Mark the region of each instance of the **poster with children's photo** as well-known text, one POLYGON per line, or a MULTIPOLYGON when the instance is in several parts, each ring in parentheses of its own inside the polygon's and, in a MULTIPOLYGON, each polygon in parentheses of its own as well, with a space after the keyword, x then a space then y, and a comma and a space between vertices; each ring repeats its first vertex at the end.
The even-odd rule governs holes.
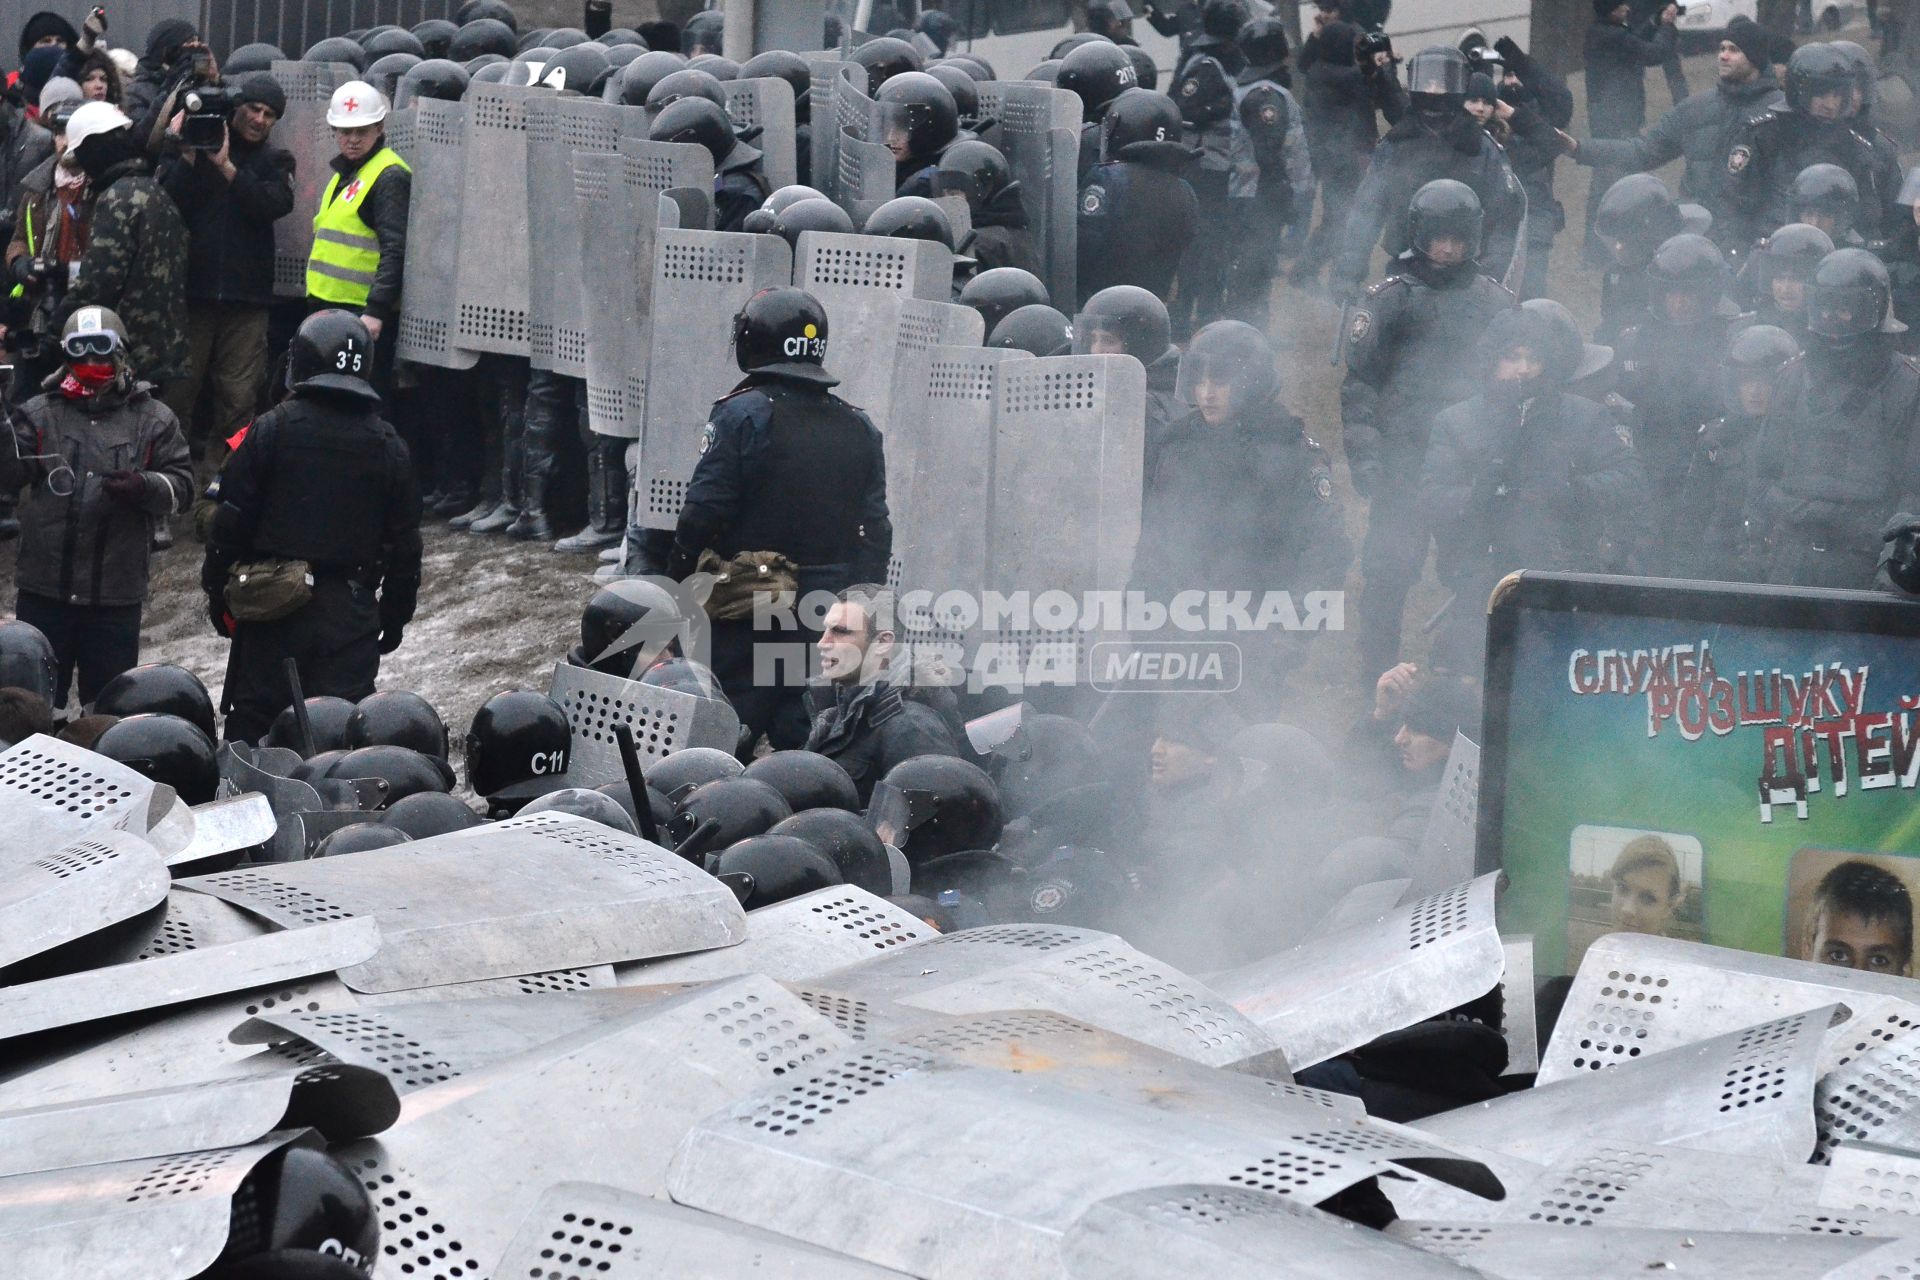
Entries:
POLYGON ((1523 573, 1503 583, 1491 609, 1477 855, 1482 870, 1504 869, 1509 879, 1500 907, 1503 932, 1533 934, 1540 974, 1572 973, 1594 939, 1613 932, 1638 932, 1885 972, 1910 972, 1912 897, 1920 888, 1920 604, 1888 595, 1523 573))

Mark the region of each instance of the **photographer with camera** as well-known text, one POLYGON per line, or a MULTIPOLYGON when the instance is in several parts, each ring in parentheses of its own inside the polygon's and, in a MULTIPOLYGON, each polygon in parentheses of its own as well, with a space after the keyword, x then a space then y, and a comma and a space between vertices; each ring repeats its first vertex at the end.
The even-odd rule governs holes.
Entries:
POLYGON ((55 153, 23 179, 19 204, 13 216, 13 234, 5 253, 8 281, 8 351, 18 369, 14 384, 17 395, 36 395, 41 382, 64 360, 59 348, 59 309, 87 244, 94 205, 92 188, 68 149, 67 124, 80 104, 64 103, 42 117, 53 130, 55 153))
POLYGON ((192 24, 182 19, 170 18, 158 21, 148 31, 146 51, 139 60, 133 77, 125 87, 125 109, 128 116, 141 127, 142 136, 150 137, 156 109, 164 106, 169 95, 191 76, 209 84, 217 79, 217 67, 209 50, 192 24))
POLYGON ((179 209, 189 234, 186 279, 190 364, 187 376, 168 388, 167 401, 184 425, 189 425, 203 382, 212 379, 211 439, 223 440, 252 415, 267 365, 268 309, 273 300, 275 223, 294 208, 294 157, 271 141, 272 130, 285 109, 285 92, 268 73, 253 73, 235 84, 191 90, 185 95, 190 114, 181 126, 181 154, 163 167, 160 184, 179 209))

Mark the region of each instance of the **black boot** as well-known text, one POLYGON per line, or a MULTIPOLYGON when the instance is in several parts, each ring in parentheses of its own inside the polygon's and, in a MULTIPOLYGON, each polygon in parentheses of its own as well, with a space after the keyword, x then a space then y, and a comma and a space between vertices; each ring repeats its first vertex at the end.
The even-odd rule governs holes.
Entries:
POLYGON ((519 517, 506 529, 507 537, 517 541, 534 541, 551 542, 555 535, 545 510, 546 476, 527 475, 524 479, 524 498, 519 517))
POLYGON ((561 553, 580 553, 596 551, 618 543, 624 535, 624 507, 616 491, 618 479, 624 479, 624 469, 615 461, 610 461, 608 450, 596 444, 589 449, 587 457, 589 524, 580 531, 555 543, 552 550, 561 553))
POLYGON ((486 534, 505 532, 518 520, 522 510, 521 503, 524 481, 522 470, 522 449, 519 441, 509 441, 503 452, 500 502, 491 512, 474 520, 468 527, 471 532, 486 534))

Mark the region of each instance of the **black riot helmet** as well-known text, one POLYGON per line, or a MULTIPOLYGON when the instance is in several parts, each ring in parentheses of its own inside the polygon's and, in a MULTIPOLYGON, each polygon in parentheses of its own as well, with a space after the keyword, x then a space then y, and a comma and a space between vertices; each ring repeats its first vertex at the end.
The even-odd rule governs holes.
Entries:
POLYGON ((1476 262, 1481 254, 1484 213, 1479 197, 1468 184, 1452 179, 1438 179, 1425 184, 1415 192, 1408 209, 1408 242, 1416 253, 1439 266, 1458 265, 1438 261, 1435 256, 1435 244, 1442 239, 1458 240, 1466 244, 1466 262, 1476 262))
POLYGON ((602 99, 611 102, 618 102, 617 74, 626 66, 648 52, 643 44, 614 44, 606 47, 605 51, 611 69, 602 86, 600 93, 602 99))
POLYGON ((262 42, 244 44, 231 52, 221 64, 222 75, 230 78, 252 73, 270 71, 273 62, 290 60, 278 46, 262 42))
MULTIPOLYGON (((342 698, 327 696, 311 696, 304 700, 315 755, 329 751, 344 750, 347 746, 347 724, 356 709, 356 704, 342 698)), ((295 709, 289 705, 277 715, 261 741, 261 745, 303 752, 295 709)))
POLYGON ((1800 114, 1817 118, 1812 105, 1816 99, 1836 94, 1840 100, 1839 119, 1851 113, 1858 80, 1854 66, 1845 53, 1830 44, 1814 43, 1800 46, 1788 59, 1785 81, 1785 94, 1789 108, 1800 114))
POLYGON ((972 307, 982 315, 986 333, 991 332, 1007 315, 1024 306, 1049 304, 1049 294, 1043 282, 1036 276, 1022 268, 1002 267, 980 272, 965 283, 958 297, 960 304, 972 307))
POLYGON ((946 213, 937 203, 923 196, 895 197, 880 206, 870 216, 861 230, 864 235, 926 240, 942 244, 951 251, 956 248, 954 232, 946 213))
POLYGON ((187 805, 198 805, 213 800, 220 779, 213 739, 196 725, 175 715, 152 713, 129 716, 108 727, 93 746, 95 751, 128 767, 152 781, 171 786, 187 805))
POLYGON ((408 691, 375 692, 361 700, 349 717, 346 728, 346 745, 349 749, 377 745, 398 745, 444 759, 449 753, 447 729, 432 704, 418 694, 408 691))
POLYGON ((678 601, 666 587, 641 576, 612 581, 596 590, 583 609, 580 621, 580 645, 568 660, 604 674, 632 680, 671 652, 686 623, 678 601))
POLYGON ((1123 93, 1110 104, 1102 120, 1101 139, 1102 157, 1108 161, 1132 159, 1126 149, 1136 146, 1184 146, 1185 124, 1180 107, 1167 95, 1145 89, 1132 89, 1123 93))
POLYGON ((875 786, 868 812, 869 821, 882 841, 900 850, 914 867, 946 854, 990 848, 999 838, 1003 821, 998 794, 988 774, 969 762, 951 756, 921 755, 896 764, 875 786))
POLYGON ((417 56, 405 53, 392 53, 379 57, 362 73, 364 80, 375 88, 390 102, 395 101, 398 83, 406 73, 422 61, 417 56))
POLYGON ((845 882, 838 868, 826 854, 807 841, 796 837, 765 834, 742 839, 726 848, 711 863, 711 872, 734 890, 744 908, 752 910, 845 882))
POLYGON ((449 46, 447 55, 451 60, 465 62, 482 55, 490 54, 511 59, 517 51, 517 40, 512 27, 493 18, 482 18, 467 22, 456 32, 449 46))
MULTIPOLYGON (((668 74, 655 83, 647 97, 645 105, 651 109, 658 110, 684 98, 691 97, 703 98, 725 111, 727 100, 721 82, 707 72, 688 67, 683 67, 668 74)), ((645 59, 637 59, 630 67, 638 66, 645 59)))
POLYGON ((904 148, 904 158, 896 148, 896 156, 907 162, 930 162, 955 139, 958 131, 958 110, 952 95, 938 79, 923 72, 908 72, 891 77, 874 95, 873 121, 876 139, 891 147, 904 148))
POLYGON ((986 346, 1024 351, 1040 357, 1069 353, 1073 340, 1071 320, 1049 304, 1030 304, 1016 309, 996 324, 988 336, 986 346))
POLYGON ((445 18, 430 18, 413 25, 411 32, 423 48, 422 59, 444 59, 448 57, 452 42, 459 29, 457 24, 445 18))
POLYGON ((13 619, 0 621, 0 687, 18 687, 37 694, 51 705, 56 696, 57 661, 50 643, 42 632, 30 624, 13 619))
POLYGON ((549 53, 558 51, 552 47, 545 44, 545 40, 551 32, 552 28, 537 28, 529 31, 518 33, 516 42, 515 59, 518 60, 518 55, 537 50, 545 50, 549 53))
POLYGON ((370 61, 364 48, 355 41, 342 37, 328 37, 317 42, 306 50, 301 60, 308 62, 341 63, 351 64, 357 70, 363 70, 370 61))
POLYGON ((686 61, 680 54, 664 51, 651 51, 636 58, 625 66, 617 75, 617 100, 626 105, 646 105, 654 88, 669 76, 685 68, 686 61))
POLYGON ((991 82, 997 78, 997 74, 991 64, 983 57, 975 53, 970 52, 950 55, 942 61, 958 66, 972 77, 977 84, 991 82))
POLYGON ((1865 115, 1869 113, 1874 103, 1876 83, 1876 69, 1872 55, 1866 48, 1853 41, 1830 41, 1833 48, 1841 52, 1854 72, 1856 97, 1852 114, 1865 115))
POLYGON ((691 747, 678 750, 647 766, 645 771, 646 785, 674 803, 697 787, 706 783, 741 776, 745 767, 732 754, 715 748, 691 747))
POLYGON ((881 37, 869 41, 853 49, 849 56, 850 60, 864 68, 868 77, 867 91, 870 96, 877 95, 880 88, 891 78, 902 73, 923 71, 924 59, 912 45, 898 38, 881 37))
POLYGON ((780 79, 791 87, 794 97, 796 123, 807 123, 810 119, 812 71, 807 61, 797 53, 789 50, 769 50, 753 56, 739 68, 739 79, 767 78, 780 79))
POLYGON ((695 14, 681 27, 681 52, 691 57, 698 54, 716 53, 722 48, 724 15, 717 10, 705 10, 695 14))
POLYGON ((281 1280, 325 1280, 337 1274, 365 1274, 357 1265, 336 1273, 326 1267, 356 1259, 371 1263, 379 1254, 380 1216, 359 1176, 315 1144, 296 1142, 274 1150, 251 1168, 233 1195, 226 1244, 210 1274, 216 1280, 281 1280))
POLYGON ((1152 55, 1143 48, 1134 44, 1122 45, 1123 50, 1134 64, 1137 84, 1143 90, 1152 91, 1157 89, 1159 69, 1152 55))
POLYGON ((794 204, 807 199, 821 199, 826 198, 822 192, 810 186, 795 184, 782 187, 772 192, 761 205, 763 209, 777 213, 794 204))
POLYGON ((1879 257, 1864 249, 1843 247, 1828 255, 1817 267, 1809 287, 1806 307, 1808 332, 1817 344, 1834 350, 1849 347, 1870 334, 1899 334, 1907 329, 1892 313, 1890 277, 1879 257))
POLYGON ((832 380, 823 367, 828 341, 828 327, 825 309, 813 295, 796 288, 775 288, 761 290, 750 298, 733 320, 733 342, 736 362, 743 371, 784 374, 830 385, 832 380))
POLYGON ((1767 411, 1771 383, 1780 368, 1799 354, 1799 344, 1788 332, 1773 325, 1753 325, 1736 334, 1728 346, 1722 367, 1722 401, 1728 415, 1736 417, 1760 417, 1767 411))
POLYGON ((1458 112, 1465 101, 1471 69, 1465 56, 1454 46, 1435 45, 1422 48, 1406 61, 1407 88, 1415 111, 1433 113, 1458 112))
POLYGON ((1200 7, 1201 33, 1217 41, 1229 42, 1233 40, 1249 19, 1248 9, 1243 0, 1202 0, 1200 7))
POLYGON ((892 867, 883 842, 860 813, 842 808, 815 807, 798 812, 769 829, 768 835, 794 837, 805 840, 827 856, 836 866, 844 881, 881 897, 893 891, 892 867))
POLYGON ((660 110, 649 124, 649 141, 698 145, 707 150, 717 167, 723 164, 737 142, 730 119, 724 109, 701 97, 679 98, 660 110))
POLYGON ((1756 248, 1753 259, 1757 285, 1774 305, 1782 310, 1799 311, 1804 308, 1804 292, 1819 264, 1835 249, 1831 237, 1817 227, 1802 223, 1790 223, 1776 230, 1756 248))
POLYGON ((856 231, 851 218, 844 209, 822 196, 799 201, 774 214, 770 233, 782 236, 798 256, 798 239, 802 233, 809 231, 828 233, 851 234, 856 231))
POLYGON ((292 391, 335 395, 378 404, 380 396, 366 379, 372 374, 374 344, 361 318, 343 309, 331 308, 314 313, 301 323, 291 343, 288 358, 288 381, 292 391))
POLYGON ((421 97, 457 102, 463 96, 469 86, 471 78, 465 68, 458 63, 447 59, 427 59, 412 66, 401 77, 394 100, 396 108, 405 107, 421 97))
POLYGON ((755 760, 747 766, 744 776, 767 783, 780 793, 795 814, 818 808, 835 808, 857 812, 861 807, 857 789, 846 769, 830 757, 806 750, 778 750, 755 760))
POLYGON ((664 831, 669 843, 677 848, 712 824, 696 845, 685 850, 688 857, 718 852, 740 840, 764 833, 793 812, 778 791, 766 783, 738 776, 703 783, 682 795, 675 803, 675 812, 664 831))
POLYGON ((1059 59, 1047 59, 1038 64, 1019 79, 1024 81, 1041 83, 1050 85, 1054 84, 1061 65, 1059 59))
POLYGON ((1644 267, 1660 244, 1683 231, 1704 231, 1704 224, 1691 224, 1684 206, 1677 203, 1664 183, 1652 174, 1641 173, 1624 176, 1607 189, 1594 213, 1594 233, 1609 245, 1618 264, 1631 268, 1644 267))
POLYGON ((713 76, 717 80, 724 82, 738 80, 740 72, 740 65, 732 60, 717 54, 701 54, 690 59, 689 68, 703 71, 713 76))
POLYGON ((944 62, 930 65, 925 73, 939 81, 952 96, 961 126, 969 126, 978 122, 980 115, 980 103, 977 83, 967 71, 957 64, 944 62))
MULTIPOLYGON (((408 843, 417 838, 406 831, 371 818, 355 822, 335 829, 320 839, 309 856, 314 859, 340 856, 408 843)), ((435 793, 421 793, 422 796, 435 793)))
POLYGON ((1649 310, 1673 323, 1700 323, 1712 317, 1724 294, 1730 276, 1722 252, 1706 237, 1686 232, 1665 241, 1656 252, 1647 269, 1649 310))
POLYGON ((629 48, 636 50, 634 57, 647 51, 650 47, 644 37, 632 28, 613 28, 595 37, 595 41, 611 52, 616 49, 629 48))
POLYGON ((1131 24, 1135 16, 1127 0, 1088 0, 1085 9, 1088 30, 1109 39, 1114 39, 1131 34, 1131 24))
POLYGON ((941 154, 933 182, 937 195, 959 195, 966 199, 970 208, 977 212, 1014 183, 1010 163, 999 149, 983 141, 970 139, 953 143, 941 154))
POLYGON ((639 835, 638 825, 634 818, 618 800, 597 790, 578 787, 569 787, 550 792, 530 802, 520 810, 521 817, 544 812, 555 812, 591 821, 629 835, 639 835))
POLYGON ((543 67, 538 83, 548 88, 578 92, 585 96, 599 96, 612 71, 612 64, 603 48, 593 44, 578 44, 563 49, 543 67))
POLYGON ((213 703, 203 683, 192 672, 172 664, 156 663, 134 667, 113 678, 102 688, 93 705, 93 713, 121 717, 152 713, 174 715, 197 726, 212 740, 218 737, 213 703))
POLYGON ((591 42, 583 29, 568 27, 550 29, 541 42, 547 48, 562 50, 591 42))
POLYGON ((1147 365, 1166 354, 1171 344, 1171 324, 1166 305, 1150 291, 1135 286, 1122 285, 1105 288, 1090 297, 1073 323, 1075 354, 1128 354, 1147 365))
POLYGON ((418 37, 411 32, 400 28, 393 28, 368 35, 361 43, 369 59, 376 61, 391 54, 402 53, 423 59, 428 55, 425 47, 418 37))
POLYGON ((1845 237, 1856 225, 1859 209, 1859 194, 1857 182, 1845 168, 1829 163, 1818 163, 1804 168, 1793 178, 1790 189, 1791 208, 1797 220, 1817 227, 1833 237, 1845 237))
POLYGON ((1250 409, 1271 400, 1280 390, 1272 347, 1264 333, 1240 321, 1222 320, 1206 325, 1193 336, 1180 360, 1176 396, 1197 407, 1201 384, 1225 385, 1229 390, 1229 418, 1238 418, 1250 409))
POLYGON ((456 11, 453 20, 464 26, 480 20, 496 20, 508 27, 510 31, 518 32, 517 17, 512 8, 505 0, 466 0, 456 11))
POLYGON ((571 727, 565 710, 546 694, 528 690, 511 690, 490 697, 477 711, 466 736, 465 761, 468 787, 493 808, 513 810, 539 795, 566 785, 564 778, 570 764, 571 727))
POLYGON ((1082 31, 1069 36, 1057 42, 1048 52, 1048 59, 1063 60, 1073 51, 1087 44, 1096 42, 1113 43, 1109 38, 1090 31, 1082 31))
POLYGON ((1234 39, 1251 68, 1271 69, 1282 65, 1289 59, 1290 47, 1285 25, 1279 20, 1269 17, 1251 19, 1240 28, 1234 39))
POLYGON ((468 829, 482 824, 484 819, 463 801, 446 792, 423 791, 404 797, 389 805, 380 818, 381 824, 404 833, 409 839, 420 840, 468 829))
POLYGON ((1562 384, 1588 378, 1604 370, 1612 361, 1614 353, 1610 347, 1585 342, 1574 316, 1564 305, 1550 298, 1534 298, 1521 303, 1522 309, 1542 317, 1551 340, 1553 354, 1549 362, 1549 373, 1562 384))
POLYGON ((1112 102, 1127 89, 1137 87, 1137 77, 1132 59, 1118 45, 1106 40, 1095 40, 1073 50, 1064 57, 1055 80, 1056 87, 1074 93, 1081 100, 1083 122, 1098 121, 1112 102))
POLYGON ((405 747, 390 745, 371 745, 349 750, 327 768, 326 777, 343 780, 376 779, 387 784, 382 809, 405 797, 423 792, 450 792, 457 782, 450 766, 444 759, 405 747))

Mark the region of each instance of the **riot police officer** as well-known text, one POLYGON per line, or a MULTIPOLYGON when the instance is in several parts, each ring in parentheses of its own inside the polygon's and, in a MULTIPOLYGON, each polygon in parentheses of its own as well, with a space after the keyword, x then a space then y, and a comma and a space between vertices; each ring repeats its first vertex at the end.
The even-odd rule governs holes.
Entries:
POLYGON ((1498 146, 1464 109, 1469 73, 1467 61, 1457 49, 1437 45, 1417 52, 1407 63, 1410 110, 1377 144, 1349 216, 1343 246, 1331 274, 1336 295, 1348 300, 1357 293, 1368 272, 1372 251, 1384 232, 1387 251, 1398 258, 1411 244, 1408 210, 1414 193, 1431 181, 1445 177, 1469 186, 1483 215, 1484 245, 1477 244, 1478 268, 1496 277, 1508 270, 1526 208, 1520 185, 1498 146))
POLYGON ((1286 85, 1288 45, 1284 26, 1276 19, 1262 17, 1242 26, 1236 40, 1249 64, 1234 78, 1235 112, 1232 146, 1233 172, 1228 184, 1235 251, 1227 276, 1226 305, 1232 315, 1264 330, 1268 323, 1270 295, 1280 256, 1303 244, 1312 210, 1314 181, 1302 112, 1286 85))
POLYGON ((1043 268, 1022 197, 1021 184, 1013 178, 1007 159, 997 148, 979 140, 962 140, 947 147, 931 177, 931 188, 935 195, 959 195, 967 201, 972 226, 961 250, 975 261, 977 272, 1012 267, 1037 275, 1043 268))
POLYGON ((1117 45, 1107 40, 1094 40, 1075 48, 1062 60, 1055 87, 1075 93, 1082 101, 1082 119, 1077 175, 1082 184, 1099 157, 1100 123, 1107 109, 1120 94, 1137 85, 1138 77, 1132 59, 1117 45))
POLYGON ((1785 330, 1769 325, 1752 325, 1734 336, 1728 347, 1720 378, 1722 416, 1701 426, 1680 492, 1679 509, 1684 513, 1692 535, 1675 546, 1669 567, 1679 576, 1717 580, 1737 580, 1741 575, 1742 518, 1753 446, 1771 403, 1772 387, 1780 369, 1799 354, 1799 343, 1785 330))
POLYGON ((1920 364, 1894 350, 1893 337, 1906 329, 1892 314, 1890 281, 1884 264, 1864 249, 1846 248, 1831 253, 1816 270, 1807 295, 1807 351, 1786 365, 1774 384, 1768 411, 1752 453, 1744 531, 1755 579, 1775 584, 1866 589, 1873 587, 1884 527, 1895 512, 1920 510, 1920 435, 1913 428, 1920 406, 1920 364))
POLYGON ((889 79, 875 96, 874 116, 877 136, 894 154, 896 195, 930 197, 934 194, 932 169, 939 164, 943 152, 954 143, 959 131, 958 111, 952 94, 938 79, 923 72, 907 72, 889 79))
POLYGON ((1126 91, 1110 105, 1102 123, 1102 162, 1090 172, 1079 196, 1076 282, 1082 303, 1105 288, 1131 284, 1164 299, 1171 295, 1175 273, 1199 228, 1200 205, 1185 176, 1195 152, 1182 142, 1182 113, 1169 96, 1142 88, 1126 91))
POLYGON ((1596 341, 1610 344, 1621 330, 1637 322, 1647 306, 1645 269, 1660 245, 1682 232, 1704 233, 1712 222, 1709 214, 1699 206, 1677 203, 1662 181, 1650 174, 1630 174, 1614 183, 1603 195, 1593 216, 1592 232, 1610 258, 1601 285, 1601 320, 1595 334, 1596 341))
POLYGON ((738 138, 724 108, 699 95, 678 98, 660 110, 651 122, 648 136, 651 141, 697 144, 707 149, 714 162, 714 228, 721 231, 738 231, 747 216, 760 207, 770 192, 762 165, 762 152, 738 138))
POLYGON ((1803 343, 1806 330, 1805 292, 1817 267, 1836 248, 1831 238, 1818 228, 1802 223, 1790 223, 1774 232, 1755 247, 1745 272, 1756 324, 1781 328, 1803 343))
POLYGON ((1838 166, 1828 163, 1809 165, 1793 178, 1789 191, 1790 209, 1796 222, 1812 226, 1826 234, 1837 247, 1867 247, 1856 231, 1860 212, 1859 189, 1852 175, 1838 166))
POLYGON ((420 504, 407 447, 379 413, 380 398, 366 379, 373 369, 373 342, 361 321, 345 311, 319 311, 302 323, 289 350, 289 399, 256 419, 220 474, 202 576, 215 631, 232 639, 223 697, 228 739, 253 743, 292 700, 282 662, 294 658, 305 693, 358 700, 373 692, 381 654, 396 650, 414 611, 421 573, 420 504), (278 583, 270 592, 248 591, 248 578, 278 583))
MULTIPOLYGON (((767 576, 790 574, 797 593, 836 592, 858 581, 884 580, 892 543, 880 433, 866 415, 829 393, 836 380, 822 368, 829 338, 826 311, 814 297, 798 289, 774 288, 756 293, 734 320, 735 358, 746 376, 737 389, 715 404, 675 530, 668 574, 683 579, 704 562, 730 576, 747 562, 770 567, 767 576)), ((753 741, 765 732, 776 748, 798 747, 809 730, 804 705, 806 649, 818 638, 803 626, 778 634, 756 629, 753 601, 742 599, 732 617, 713 606, 713 668, 753 741), (756 670, 755 647, 766 649, 756 670)))
POLYGON ((1199 161, 1184 174, 1198 200, 1201 225, 1212 228, 1216 234, 1195 237, 1188 245, 1179 268, 1180 288, 1172 303, 1176 331, 1183 336, 1220 315, 1235 248, 1229 190, 1234 169, 1233 146, 1236 106, 1233 78, 1245 67, 1245 57, 1233 42, 1248 13, 1238 0, 1205 0, 1200 9, 1200 29, 1174 76, 1172 96, 1188 129, 1200 148, 1199 161))
POLYGON ((1396 662, 1406 596, 1425 566, 1429 537, 1414 492, 1434 415, 1471 395, 1479 384, 1472 362, 1461 358, 1479 339, 1493 316, 1515 304, 1512 293, 1479 270, 1486 218, 1474 190, 1460 181, 1442 179, 1423 185, 1410 202, 1407 217, 1409 248, 1400 254, 1387 278, 1372 286, 1347 319, 1345 333, 1347 372, 1341 391, 1344 445, 1355 490, 1372 501, 1362 562, 1365 583, 1357 608, 1361 670, 1366 683, 1396 662))
POLYGON ((1146 368, 1147 405, 1145 419, 1143 475, 1152 476, 1177 423, 1186 419, 1192 407, 1177 394, 1180 353, 1171 343, 1171 327, 1166 305, 1147 290, 1125 285, 1108 288, 1093 295, 1072 322, 1075 354, 1127 354, 1139 360, 1146 368))

